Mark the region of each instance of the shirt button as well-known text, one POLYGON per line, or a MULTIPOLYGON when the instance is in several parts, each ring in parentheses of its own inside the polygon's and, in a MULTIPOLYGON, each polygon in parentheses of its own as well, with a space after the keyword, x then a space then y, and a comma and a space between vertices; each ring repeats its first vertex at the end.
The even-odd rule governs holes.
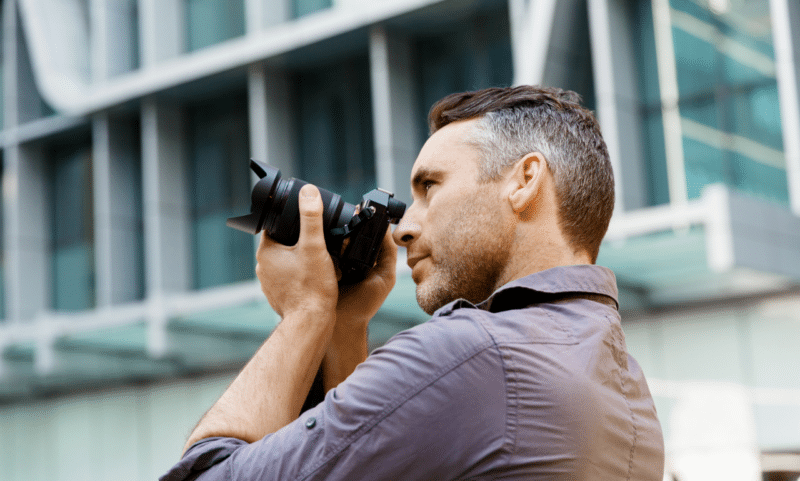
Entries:
POLYGON ((312 429, 316 424, 316 418, 312 417, 311 417, 306 420, 305 425, 308 429, 312 429))

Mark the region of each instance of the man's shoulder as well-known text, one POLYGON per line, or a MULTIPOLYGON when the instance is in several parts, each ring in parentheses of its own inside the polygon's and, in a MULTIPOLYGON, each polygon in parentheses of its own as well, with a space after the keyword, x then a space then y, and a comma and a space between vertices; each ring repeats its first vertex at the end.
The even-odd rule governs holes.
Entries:
POLYGON ((438 312, 434 314, 430 320, 406 330, 402 331, 391 338, 383 347, 378 349, 376 353, 382 349, 406 349, 423 352, 432 358, 449 357, 455 357, 459 358, 468 357, 493 345, 494 341, 485 325, 485 312, 477 309, 458 309, 443 315, 438 312))

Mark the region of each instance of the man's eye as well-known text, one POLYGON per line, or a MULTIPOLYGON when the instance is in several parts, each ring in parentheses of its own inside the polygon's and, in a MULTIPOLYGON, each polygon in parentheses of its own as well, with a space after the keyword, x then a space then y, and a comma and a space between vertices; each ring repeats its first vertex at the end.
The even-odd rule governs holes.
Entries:
POLYGON ((423 181, 422 184, 423 188, 426 192, 436 183, 433 181, 423 181))

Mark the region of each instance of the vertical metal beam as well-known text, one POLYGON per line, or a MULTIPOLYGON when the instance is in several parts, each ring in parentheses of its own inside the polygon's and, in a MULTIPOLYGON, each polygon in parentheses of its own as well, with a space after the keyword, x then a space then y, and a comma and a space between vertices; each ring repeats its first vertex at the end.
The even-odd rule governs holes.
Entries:
POLYGON ((112 291, 113 287, 112 264, 113 264, 111 231, 112 227, 111 212, 112 192, 110 171, 111 153, 109 127, 109 118, 107 113, 101 113, 94 116, 92 123, 92 135, 93 149, 92 169, 94 204, 94 219, 95 289, 97 307, 109 307, 112 303, 112 291))
POLYGON ((104 82, 108 76, 108 70, 107 61, 108 57, 109 37, 107 10, 108 0, 90 0, 89 5, 89 11, 90 17, 89 26, 90 30, 89 35, 89 45, 90 77, 92 84, 96 85, 104 82))
POLYGON ((390 34, 383 26, 375 26, 370 33, 370 65, 373 123, 375 151, 375 164, 378 186, 396 193, 402 199, 410 199, 410 193, 408 181, 420 142, 417 136, 417 113, 415 108, 417 104, 414 91, 413 66, 410 41, 394 33, 390 34))
POLYGON ((652 7, 655 37, 656 55, 663 121, 668 182, 671 205, 685 205, 688 201, 688 188, 686 178, 682 128, 679 107, 679 94, 677 78, 677 70, 672 33, 671 8, 668 0, 652 0, 652 7))
POLYGON ((625 7, 627 2, 623 0, 588 0, 588 8, 596 99, 598 117, 608 149, 615 176, 616 199, 615 212, 621 212, 642 207, 647 204, 644 176, 644 167, 646 160, 642 157, 639 119, 636 71, 630 36, 630 19, 625 7))
POLYGON ((512 37, 512 54, 514 62, 514 84, 541 84, 544 80, 545 71, 548 57, 553 24, 558 6, 557 0, 529 0, 526 4, 525 0, 510 0, 509 9, 511 15, 512 37))
POLYGON ((140 39, 141 64, 144 68, 153 67, 161 61, 178 56, 185 51, 187 27, 184 0, 140 0, 139 5, 140 39))
POLYGON ((780 103, 780 108, 785 158, 791 208, 795 215, 800 216, 800 6, 796 0, 771 0, 770 5, 776 66, 776 72, 780 103))
POLYGON ((157 358, 167 354, 168 344, 166 326, 167 319, 163 300, 165 293, 187 291, 191 285, 190 224, 184 165, 184 144, 183 121, 180 109, 176 106, 164 106, 152 98, 144 100, 142 108, 142 180, 144 211, 145 268, 145 293, 149 308, 147 336, 149 354, 157 358))
POLYGON ((159 296, 166 292, 185 292, 191 286, 190 227, 188 196, 186 187, 183 116, 178 106, 159 105, 154 99, 146 99, 142 108, 142 172, 145 238, 146 293, 147 297, 159 296))

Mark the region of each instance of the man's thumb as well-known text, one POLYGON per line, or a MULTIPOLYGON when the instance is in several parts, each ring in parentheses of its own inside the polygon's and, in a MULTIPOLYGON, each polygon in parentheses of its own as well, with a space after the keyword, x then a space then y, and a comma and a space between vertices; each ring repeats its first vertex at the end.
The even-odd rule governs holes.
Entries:
POLYGON ((306 184, 301 189, 299 195, 300 231, 298 244, 315 248, 325 247, 323 227, 323 203, 318 189, 314 185, 306 184))

